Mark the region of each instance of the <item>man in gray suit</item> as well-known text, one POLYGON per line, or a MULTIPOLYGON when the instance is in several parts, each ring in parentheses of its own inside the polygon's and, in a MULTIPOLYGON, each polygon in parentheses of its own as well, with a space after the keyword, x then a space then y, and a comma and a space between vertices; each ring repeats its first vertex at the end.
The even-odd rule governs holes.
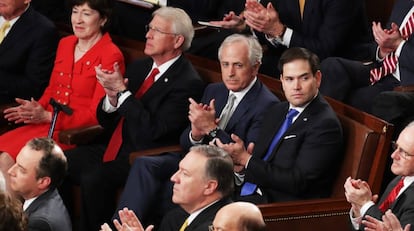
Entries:
POLYGON ((60 148, 53 140, 45 138, 36 138, 29 141, 20 151, 16 159, 16 163, 9 169, 8 173, 10 176, 10 188, 18 195, 24 199, 23 209, 28 216, 28 230, 68 231, 72 230, 70 218, 61 198, 57 191, 56 187, 61 183, 66 173, 67 167, 66 158, 60 148))

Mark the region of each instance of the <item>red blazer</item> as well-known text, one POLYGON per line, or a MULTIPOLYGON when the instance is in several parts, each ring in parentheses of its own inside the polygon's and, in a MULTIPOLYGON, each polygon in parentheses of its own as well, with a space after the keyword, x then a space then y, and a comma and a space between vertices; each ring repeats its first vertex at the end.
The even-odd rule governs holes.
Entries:
MULTIPOLYGON (((119 62, 123 74, 125 70, 125 67, 123 55, 116 45, 113 44, 109 34, 106 33, 96 44, 81 57, 78 61, 74 62, 74 50, 77 43, 77 37, 73 35, 64 38, 60 41, 57 52, 53 70, 49 84, 39 101, 40 104, 49 111, 53 110, 49 102, 52 97, 58 102, 68 106, 73 109, 73 114, 69 116, 61 112, 57 119, 54 136, 54 140, 58 142, 58 134, 59 130, 99 124, 96 117, 96 109, 100 100, 105 94, 103 88, 97 81, 94 67, 101 64, 103 69, 112 70, 114 62, 119 62)), ((35 137, 45 137, 51 124, 47 124, 29 125, 23 126, 13 130, 0 136, 0 149, 16 157, 19 151, 25 144, 29 140, 35 137)), ((67 149, 71 147, 60 144, 63 149, 67 149)))

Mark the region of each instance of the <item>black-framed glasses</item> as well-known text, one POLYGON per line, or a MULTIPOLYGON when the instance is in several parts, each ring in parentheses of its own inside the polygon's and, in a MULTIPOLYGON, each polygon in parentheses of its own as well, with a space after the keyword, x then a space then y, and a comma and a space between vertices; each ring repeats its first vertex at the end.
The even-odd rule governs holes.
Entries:
POLYGON ((158 33, 168 35, 172 35, 176 36, 179 35, 175 33, 165 32, 161 30, 156 27, 150 25, 146 25, 145 28, 146 32, 147 32, 151 31, 149 30, 154 31, 158 33))
POLYGON ((391 146, 394 152, 396 151, 401 156, 406 159, 410 158, 410 157, 414 156, 414 154, 412 154, 406 151, 400 147, 398 145, 395 141, 392 141, 392 146, 391 146))

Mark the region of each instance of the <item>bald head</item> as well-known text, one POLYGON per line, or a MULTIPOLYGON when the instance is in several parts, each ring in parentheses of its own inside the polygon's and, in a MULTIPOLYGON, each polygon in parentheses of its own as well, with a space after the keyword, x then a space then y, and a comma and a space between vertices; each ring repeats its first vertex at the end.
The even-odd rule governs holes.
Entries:
POLYGON ((235 202, 225 206, 218 211, 213 222, 213 226, 218 230, 231 231, 265 231, 265 223, 263 219, 262 215, 258 207, 252 203, 244 202, 235 202))

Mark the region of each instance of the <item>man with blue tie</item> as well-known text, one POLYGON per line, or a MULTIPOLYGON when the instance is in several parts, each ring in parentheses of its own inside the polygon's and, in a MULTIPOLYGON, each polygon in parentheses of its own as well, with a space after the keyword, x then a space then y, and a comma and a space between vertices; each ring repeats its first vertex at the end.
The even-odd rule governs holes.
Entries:
MULTIPOLYGON (((269 107, 279 102, 275 95, 261 82, 256 77, 261 62, 262 48, 254 37, 235 34, 226 38, 222 44, 218 55, 220 60, 223 82, 210 84, 206 89, 200 102, 190 99, 189 113, 188 117, 191 123, 181 134, 180 143, 185 152, 192 146, 198 144, 207 144, 215 138, 219 138, 223 143, 232 142, 229 134, 235 134, 250 142, 256 142, 263 114, 269 107)), ((133 210, 143 223, 149 223, 150 217, 157 217, 163 214, 149 214, 166 212, 165 205, 170 201, 172 190, 172 186, 169 179, 176 170, 183 155, 176 153, 165 153, 161 155, 140 157, 136 159, 130 171, 126 185, 118 206, 119 210, 127 207, 133 210), (163 209, 154 209, 158 206, 164 206, 163 209), (160 198, 161 193, 168 194, 164 196, 160 198), (162 205, 158 204, 162 201, 162 205)))
POLYGON ((287 100, 268 109, 264 117, 262 125, 257 142, 249 144, 247 149, 244 148, 248 141, 244 141, 233 133, 232 138, 236 143, 223 144, 218 140, 217 145, 228 151, 232 156, 235 166, 236 185, 235 200, 249 201, 256 203, 262 203, 328 197, 339 164, 342 159, 342 143, 343 139, 341 126, 336 114, 318 91, 322 76, 319 70, 319 60, 317 56, 304 48, 290 48, 281 56, 279 67, 282 72, 280 77, 285 95, 287 100))

